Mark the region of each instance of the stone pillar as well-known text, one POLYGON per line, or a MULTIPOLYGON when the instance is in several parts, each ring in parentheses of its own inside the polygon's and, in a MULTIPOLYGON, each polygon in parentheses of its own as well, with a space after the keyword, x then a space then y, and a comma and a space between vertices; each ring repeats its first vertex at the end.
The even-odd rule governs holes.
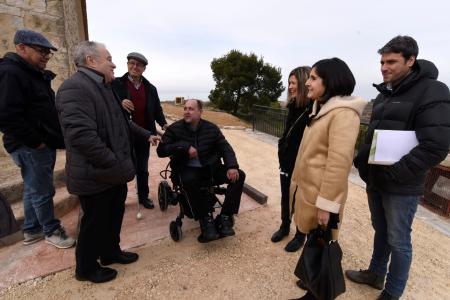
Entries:
POLYGON ((65 27, 65 34, 67 46, 69 50, 68 61, 69 75, 73 74, 76 70, 74 62, 74 51, 76 47, 80 42, 88 39, 87 32, 87 24, 85 24, 85 13, 86 13, 84 4, 79 1, 67 0, 63 0, 64 23, 65 27))

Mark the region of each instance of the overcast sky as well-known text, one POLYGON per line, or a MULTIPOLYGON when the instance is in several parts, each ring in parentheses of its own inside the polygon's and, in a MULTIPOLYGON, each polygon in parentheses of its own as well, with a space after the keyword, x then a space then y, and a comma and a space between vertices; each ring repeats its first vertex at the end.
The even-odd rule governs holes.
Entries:
POLYGON ((366 1, 362 0, 329 0, 319 1, 289 0, 285 1, 267 0, 234 0, 220 1, 208 0, 137 1, 87 0, 89 39, 105 43, 117 65, 116 76, 122 76, 126 71, 126 54, 135 50, 145 55, 150 62, 144 75, 158 88, 161 100, 172 100, 175 95, 206 100, 210 90, 214 88, 210 64, 213 58, 221 57, 233 49, 246 53, 252 52, 263 57, 264 61, 282 69, 283 85, 287 86, 287 76, 292 69, 301 65, 311 65, 319 59, 337 56, 347 62, 356 77, 357 85, 354 94, 370 99, 375 97, 376 91, 371 85, 382 80, 379 69, 379 56, 376 51, 397 34, 410 35, 416 39, 419 45, 419 58, 428 59, 435 63, 440 72, 438 79, 450 85, 450 2, 445 0, 403 0, 399 1, 391 0, 366 1))

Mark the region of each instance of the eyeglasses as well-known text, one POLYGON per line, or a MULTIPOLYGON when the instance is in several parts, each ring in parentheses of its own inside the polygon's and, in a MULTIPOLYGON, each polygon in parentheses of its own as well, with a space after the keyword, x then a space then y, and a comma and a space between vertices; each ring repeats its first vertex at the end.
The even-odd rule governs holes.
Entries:
POLYGON ((134 66, 138 68, 143 68, 144 66, 145 65, 139 62, 132 61, 128 61, 127 64, 131 66, 134 66))
POLYGON ((51 49, 37 47, 33 45, 26 45, 29 47, 33 49, 39 53, 42 57, 46 57, 48 56, 50 58, 55 54, 49 50, 51 49))

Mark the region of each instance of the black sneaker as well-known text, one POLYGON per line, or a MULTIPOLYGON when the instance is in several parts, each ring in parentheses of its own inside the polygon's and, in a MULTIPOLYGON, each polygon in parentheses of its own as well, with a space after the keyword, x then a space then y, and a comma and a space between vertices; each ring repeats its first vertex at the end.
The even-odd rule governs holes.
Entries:
POLYGON ((357 283, 366 284, 373 287, 374 288, 380 290, 382 290, 384 286, 384 281, 385 277, 384 276, 380 276, 368 270, 361 270, 357 271, 353 270, 346 270, 345 273, 346 277, 352 281, 357 283))
POLYGON ((147 199, 139 199, 139 203, 143 205, 146 209, 153 209, 155 207, 153 201, 149 198, 145 198, 147 199))
POLYGON ((215 240, 219 238, 219 235, 216 229, 215 223, 213 218, 211 215, 207 215, 209 216, 204 217, 199 220, 201 232, 201 236, 202 240, 210 241, 215 240))
POLYGON ((217 230, 221 235, 222 236, 231 236, 235 235, 235 232, 233 228, 234 224, 234 220, 233 216, 219 214, 216 218, 216 222, 217 230))

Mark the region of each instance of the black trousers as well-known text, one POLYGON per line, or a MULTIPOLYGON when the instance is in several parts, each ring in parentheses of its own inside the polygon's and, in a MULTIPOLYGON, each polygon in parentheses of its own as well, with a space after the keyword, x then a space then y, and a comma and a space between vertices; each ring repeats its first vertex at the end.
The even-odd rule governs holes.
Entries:
POLYGON ((286 226, 287 228, 290 226, 291 220, 291 214, 289 205, 290 184, 292 175, 287 173, 283 174, 287 174, 287 176, 280 174, 281 196, 281 214, 282 226, 286 226))
POLYGON ((100 193, 86 196, 79 196, 81 207, 83 211, 83 215, 81 219, 79 234, 76 247, 76 273, 82 275, 89 273, 96 269, 99 265, 97 261, 98 257, 111 257, 121 253, 120 245, 120 234, 125 208, 125 202, 127 194, 127 184, 120 184, 100 193))
POLYGON ((213 209, 211 203, 202 187, 207 187, 213 185, 220 185, 226 183, 228 184, 221 212, 221 214, 230 215, 237 214, 239 210, 241 197, 245 178, 245 173, 239 169, 239 179, 233 183, 227 178, 227 169, 222 164, 221 166, 212 170, 208 167, 202 168, 188 167, 184 167, 181 169, 179 174, 181 179, 183 188, 187 194, 188 200, 193 210, 195 219, 199 219, 208 215, 213 209))
POLYGON ((138 199, 142 201, 147 199, 149 195, 149 191, 148 178, 149 178, 148 165, 150 149, 150 145, 149 142, 145 141, 136 140, 134 143, 134 147, 136 156, 136 177, 137 187, 138 199))

